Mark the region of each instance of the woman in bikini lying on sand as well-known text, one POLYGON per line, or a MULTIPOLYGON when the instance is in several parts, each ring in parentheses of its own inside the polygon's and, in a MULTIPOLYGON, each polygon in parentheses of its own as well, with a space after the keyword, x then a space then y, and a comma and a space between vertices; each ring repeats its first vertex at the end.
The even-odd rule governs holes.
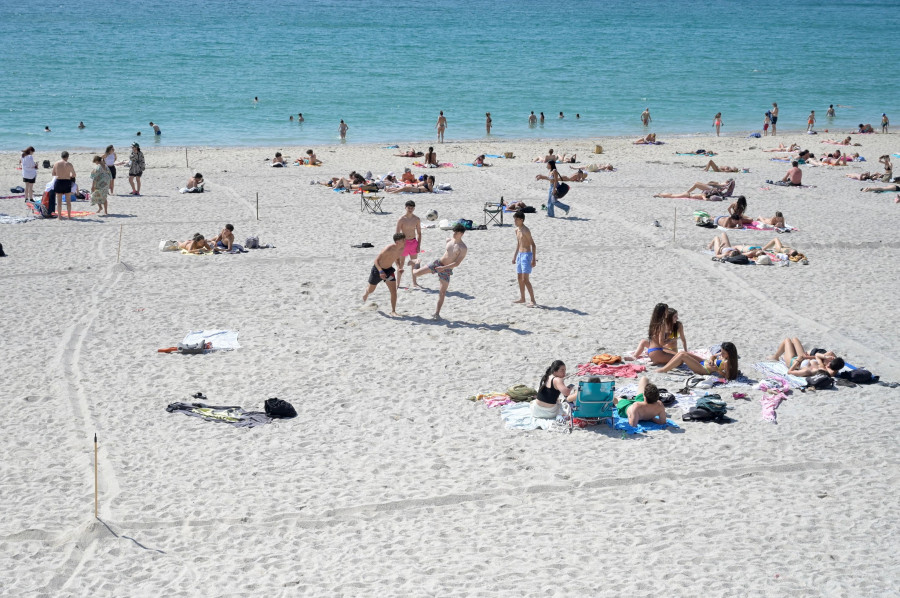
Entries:
POLYGON ((866 172, 859 174, 854 173, 846 175, 849 178, 862 181, 869 180, 879 180, 883 182, 891 182, 893 177, 892 168, 892 163, 888 155, 884 155, 879 158, 879 162, 885 167, 885 172, 866 172))
POLYGON ((743 171, 740 168, 731 166, 718 166, 713 160, 709 160, 708 164, 702 169, 705 171, 711 170, 715 172, 730 172, 734 173, 743 171))
MULTIPOLYGON (((610 163, 606 164, 590 164, 584 167, 584 171, 585 170, 589 172, 610 171, 614 171, 615 170, 614 166, 610 163)), ((574 167, 569 166, 571 170, 581 170, 574 167)))
POLYGON ((800 146, 796 143, 792 143, 789 147, 784 146, 782 142, 778 148, 769 149, 765 149, 761 151, 768 152, 792 152, 800 150, 800 146))
POLYGON ((844 360, 830 351, 813 354, 808 354, 803 347, 799 339, 795 338, 785 338, 779 345, 775 354, 769 357, 770 361, 782 361, 788 368, 788 374, 801 377, 811 376, 823 371, 834 378, 845 365, 844 360))
POLYGON ((686 191, 682 193, 662 193, 654 195, 653 197, 666 198, 679 198, 705 200, 711 199, 706 195, 718 195, 720 191, 722 196, 729 196, 733 190, 735 183, 734 179, 729 179, 724 183, 720 183, 716 181, 709 181, 708 183, 696 182, 686 191), (694 195, 691 192, 697 188, 705 193, 694 195), (709 193, 714 191, 717 193, 709 193))
POLYGON ((639 138, 632 143, 638 145, 645 144, 657 144, 656 135, 655 133, 651 133, 645 137, 639 138))
POLYGON ((386 187, 385 191, 389 193, 430 193, 434 191, 435 177, 433 176, 427 176, 424 181, 411 185, 405 185, 397 187, 386 187))
POLYGON ((394 156, 401 157, 421 157, 424 155, 423 152, 416 151, 413 149, 409 149, 404 153, 398 154, 394 154, 394 156))
POLYGON ((761 217, 757 218, 757 221, 763 224, 777 228, 786 228, 785 221, 782 212, 776 210, 775 216, 771 218, 761 217))
MULTIPOLYGON (((831 139, 820 141, 823 143, 835 145, 848 146, 852 145, 850 135, 842 141, 838 141, 831 139)), ((855 145, 860 145, 859 143, 855 145)))
POLYGON ((680 337, 686 353, 688 349, 683 326, 678 319, 678 311, 660 302, 654 309, 651 319, 648 338, 642 340, 632 356, 636 359, 641 357, 646 350, 648 358, 656 365, 662 365, 668 362, 677 352, 677 342, 680 337))
POLYGON ((577 171, 575 174, 567 176, 561 176, 561 181, 574 182, 582 182, 588 178, 588 174, 581 169, 576 169, 577 171))
POLYGON ((743 245, 732 245, 726 233, 723 232, 715 237, 711 243, 706 247, 713 250, 716 258, 723 258, 736 256, 741 254, 751 259, 755 259, 760 256, 765 255, 767 251, 776 253, 791 261, 802 261, 806 260, 806 256, 797 250, 786 246, 781 243, 780 239, 774 238, 763 246, 743 245))
POLYGON ((684 364, 693 372, 700 375, 715 375, 732 381, 739 376, 738 363, 738 355, 735 345, 730 342, 723 342, 720 351, 703 360, 692 354, 684 351, 678 353, 658 372, 667 372, 684 364))
POLYGON ((199 233, 196 233, 191 240, 185 241, 178 244, 179 249, 186 250, 192 254, 198 254, 210 252, 213 250, 209 242, 205 239, 203 235, 199 233))

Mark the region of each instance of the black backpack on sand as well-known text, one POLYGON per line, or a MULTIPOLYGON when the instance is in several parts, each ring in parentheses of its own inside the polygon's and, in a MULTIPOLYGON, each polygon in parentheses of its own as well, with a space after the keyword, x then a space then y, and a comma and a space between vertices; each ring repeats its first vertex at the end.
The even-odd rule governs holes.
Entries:
POLYGON ((834 387, 834 379, 826 373, 821 372, 806 378, 807 386, 816 390, 829 389, 834 387))
POLYGON ((265 401, 264 407, 266 415, 272 418, 292 418, 297 416, 297 412, 291 404, 286 401, 276 398, 270 398, 265 401))
POLYGON ((683 421, 712 421, 721 422, 726 419, 727 409, 727 405, 718 394, 709 394, 698 399, 696 405, 688 412, 682 415, 683 421))

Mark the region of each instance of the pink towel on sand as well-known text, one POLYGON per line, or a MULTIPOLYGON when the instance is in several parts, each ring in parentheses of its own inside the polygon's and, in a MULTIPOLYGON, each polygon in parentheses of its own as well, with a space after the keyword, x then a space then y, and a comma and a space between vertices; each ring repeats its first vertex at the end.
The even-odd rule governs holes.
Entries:
POLYGON ((646 370, 646 366, 635 364, 626 364, 617 366, 588 364, 578 364, 576 372, 578 376, 609 376, 629 378, 636 378, 638 374, 646 370))
POLYGON ((767 394, 764 395, 761 400, 761 415, 763 420, 778 424, 777 423, 777 415, 776 411, 778 407, 787 397, 782 391, 773 395, 767 394))

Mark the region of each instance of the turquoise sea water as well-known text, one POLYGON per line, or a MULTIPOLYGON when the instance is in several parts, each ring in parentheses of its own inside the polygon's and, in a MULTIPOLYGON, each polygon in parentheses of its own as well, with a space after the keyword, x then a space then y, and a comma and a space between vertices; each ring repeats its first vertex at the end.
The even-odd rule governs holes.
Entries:
POLYGON ((723 133, 761 129, 764 111, 778 101, 780 129, 804 129, 809 109, 816 109, 820 128, 850 129, 862 121, 877 126, 884 111, 900 126, 897 37, 900 26, 900 3, 883 1, 811 1, 796 5, 774 1, 683 2, 658 0, 632 2, 542 1, 373 2, 358 0, 251 2, 200 0, 191 3, 120 1, 54 4, 1 1, 0 8, 0 140, 0 149, 123 146, 141 129, 143 145, 269 145, 337 142, 339 118, 348 121, 350 142, 397 142, 432 139, 439 109, 448 117, 447 140, 484 137, 484 112, 492 112, 495 138, 515 138, 639 134, 639 112, 649 106, 657 133, 710 133, 714 113, 723 112, 723 133), (530 110, 547 114, 545 126, 529 129, 526 119, 530 110), (847 105, 830 124, 823 113, 831 103, 847 105), (150 119, 162 126, 162 139, 152 137, 150 119), (307 120, 302 126, 287 119, 300 111, 307 120))

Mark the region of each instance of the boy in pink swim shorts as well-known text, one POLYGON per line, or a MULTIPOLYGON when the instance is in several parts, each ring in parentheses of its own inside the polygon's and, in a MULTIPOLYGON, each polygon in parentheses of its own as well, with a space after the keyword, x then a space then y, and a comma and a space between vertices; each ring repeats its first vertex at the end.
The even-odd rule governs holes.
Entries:
MULTIPOLYGON (((398 220, 395 232, 404 234, 406 240, 400 264, 400 268, 397 272, 397 287, 400 288, 400 282, 404 269, 405 262, 418 268, 418 256, 422 251, 421 246, 422 232, 420 218, 414 214, 416 205, 413 200, 409 200, 405 203, 406 213, 398 220)), ((413 279, 413 286, 418 287, 415 281, 415 276, 413 279)))

